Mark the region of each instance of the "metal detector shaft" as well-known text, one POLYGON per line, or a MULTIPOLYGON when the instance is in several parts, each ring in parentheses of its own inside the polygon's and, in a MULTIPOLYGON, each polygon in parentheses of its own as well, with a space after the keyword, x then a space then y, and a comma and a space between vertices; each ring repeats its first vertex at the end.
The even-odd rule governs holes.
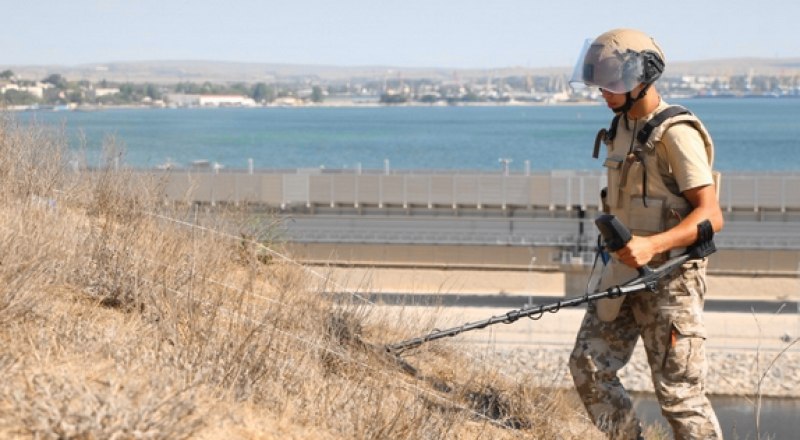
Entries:
POLYGON ((654 291, 658 280, 690 259, 691 255, 687 253, 669 260, 660 266, 621 285, 611 287, 604 291, 586 294, 558 301, 550 304, 525 307, 507 312, 506 314, 494 316, 488 319, 464 324, 460 326, 442 330, 436 330, 426 335, 386 346, 387 351, 398 354, 405 350, 418 347, 424 343, 448 337, 452 337, 471 330, 482 329, 489 326, 500 323, 510 324, 525 316, 535 320, 538 319, 546 312, 554 313, 565 307, 577 306, 592 301, 605 298, 612 298, 631 293, 647 290, 654 291))
MULTIPOLYGON (((685 253, 669 260, 655 269, 645 266, 638 268, 639 276, 623 284, 609 288, 605 291, 590 293, 545 305, 529 306, 510 311, 505 314, 443 330, 436 330, 426 335, 386 346, 387 351, 397 354, 407 349, 415 348, 427 342, 447 337, 452 337, 465 332, 483 328, 500 323, 510 324, 525 316, 535 320, 541 318, 545 312, 555 313, 564 307, 575 306, 592 301, 605 298, 612 298, 631 293, 647 290, 655 293, 659 280, 692 258, 703 258, 717 251, 713 241, 714 230, 709 220, 705 220, 698 224, 698 238, 695 244, 685 253)), ((630 231, 612 215, 602 215, 595 220, 609 250, 614 252, 625 246, 632 238, 630 231)))

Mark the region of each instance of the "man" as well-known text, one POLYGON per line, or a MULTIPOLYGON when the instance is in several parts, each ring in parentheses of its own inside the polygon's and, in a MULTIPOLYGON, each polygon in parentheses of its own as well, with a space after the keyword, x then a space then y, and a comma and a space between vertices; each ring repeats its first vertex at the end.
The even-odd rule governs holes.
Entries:
MULTIPOLYGON (((602 34, 584 48, 571 83, 599 88, 606 105, 615 113, 611 128, 599 132, 595 149, 597 156, 600 140, 607 144, 608 187, 603 192, 603 209, 614 215, 631 230, 633 237, 628 244, 617 252, 601 280, 601 290, 637 276, 635 269, 649 263, 655 266, 672 256, 679 255, 699 238, 698 225, 708 219, 716 233, 724 225, 712 170, 713 146, 710 136, 699 120, 682 107, 672 107, 663 102, 654 84, 664 70, 664 54, 652 38, 637 30, 617 29, 602 34)), ((576 388, 593 422, 613 439, 641 439, 641 425, 633 410, 631 400, 616 374, 629 360, 640 336, 643 341, 657 398, 677 440, 722 438, 719 424, 705 393, 706 362, 705 355, 705 330, 702 313, 705 290, 705 258, 691 260, 659 282, 657 292, 641 292, 614 299, 605 299, 589 305, 570 358, 570 368, 576 388)))

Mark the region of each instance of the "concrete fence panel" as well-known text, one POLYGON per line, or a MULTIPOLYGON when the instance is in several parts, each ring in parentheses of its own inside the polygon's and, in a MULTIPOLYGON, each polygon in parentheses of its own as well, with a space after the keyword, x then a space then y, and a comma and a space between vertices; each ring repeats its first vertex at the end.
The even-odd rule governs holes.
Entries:
POLYGON ((194 201, 194 197, 191 193, 192 189, 190 174, 186 172, 174 172, 167 175, 165 179, 164 194, 167 199, 175 201, 189 202, 194 201))
POLYGON ((504 185, 505 201, 508 206, 524 207, 529 206, 529 183, 531 179, 530 177, 520 176, 511 176, 504 178, 504 185))
POLYGON ((381 192, 382 188, 381 181, 382 176, 374 175, 359 175, 357 182, 357 200, 360 205, 366 204, 375 206, 379 204, 381 200, 381 192))
POLYGON ((794 210, 800 210, 800 176, 782 176, 783 190, 785 205, 784 205, 787 210, 791 209, 794 210))
POLYGON ((758 207, 762 209, 779 210, 784 210, 785 206, 784 202, 783 183, 783 179, 779 177, 778 178, 764 177, 756 177, 753 181, 756 187, 755 192, 757 195, 758 207))
POLYGON ((548 208, 552 205, 550 196, 551 192, 551 180, 549 175, 535 175, 530 177, 529 186, 529 205, 536 207, 543 207, 548 208))
POLYGON ((453 176, 454 193, 454 204, 460 206, 469 206, 474 207, 480 205, 479 190, 480 184, 478 175, 461 175, 461 174, 453 176))
POLYGON ((237 188, 236 175, 232 173, 222 173, 218 174, 211 174, 206 177, 210 180, 212 202, 215 203, 224 202, 238 204, 239 200, 237 188))
POLYGON ((434 206, 452 206, 454 202, 454 194, 453 175, 430 175, 430 203, 434 206))
POLYGON ((336 197, 333 184, 333 176, 327 175, 308 175, 309 183, 309 198, 308 200, 311 205, 335 205, 336 197))
POLYGON ((190 186, 189 193, 194 201, 202 203, 210 203, 214 200, 213 195, 213 175, 206 173, 189 173, 188 179, 190 186))
POLYGON ((479 202, 481 206, 498 206, 505 205, 504 201, 503 184, 504 176, 486 175, 481 175, 479 178, 479 202))
POLYGON ((248 203, 257 203, 261 198, 260 189, 260 176, 252 174, 248 174, 234 173, 235 181, 237 202, 248 203))
POLYGON ((567 207, 572 205, 572 190, 571 185, 572 183, 569 175, 561 174, 554 174, 550 176, 550 206, 555 207, 567 207))
POLYGON ((303 174, 283 174, 283 194, 281 206, 306 205, 309 200, 309 175, 303 174))
MULTIPOLYGON (((569 209, 577 205, 590 209, 599 207, 599 190, 605 186, 605 175, 599 172, 573 171, 540 172, 529 176, 471 173, 444 173, 414 174, 296 173, 267 172, 252 174, 228 171, 217 174, 209 171, 187 171, 173 170, 164 174, 165 179, 164 194, 170 200, 206 203, 223 202, 237 203, 252 202, 276 206, 299 205, 322 205, 414 206, 495 207, 569 209)), ((751 173, 725 173, 720 189, 720 205, 729 211, 800 211, 800 175, 788 173, 780 174, 751 173)))
POLYGON ((356 205, 356 193, 357 177, 359 176, 349 174, 332 175, 332 185, 334 197, 337 204, 342 204, 348 206, 356 205))
POLYGON ((406 202, 405 176, 399 175, 386 175, 381 177, 381 199, 380 203, 384 206, 405 206, 406 202))
POLYGON ((272 206, 279 206, 283 205, 284 196, 283 191, 284 184, 283 179, 283 175, 279 174, 262 174, 260 179, 261 187, 261 203, 272 206))
POLYGON ((758 204, 758 198, 754 176, 723 176, 724 182, 722 186, 725 190, 725 197, 720 200, 721 204, 729 210, 734 209, 742 209, 757 210, 758 204))
POLYGON ((428 206, 430 202, 430 176, 426 175, 405 175, 406 201, 408 205, 417 206, 428 206))

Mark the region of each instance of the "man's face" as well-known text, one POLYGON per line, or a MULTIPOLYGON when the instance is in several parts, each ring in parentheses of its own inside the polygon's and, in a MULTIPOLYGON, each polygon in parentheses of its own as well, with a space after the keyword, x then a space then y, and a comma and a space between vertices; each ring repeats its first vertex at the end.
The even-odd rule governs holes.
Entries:
POLYGON ((618 108, 624 105, 626 101, 626 94, 621 94, 613 93, 601 88, 600 90, 603 98, 606 102, 608 108, 613 109, 618 108))
MULTIPOLYGON (((613 93, 600 87, 600 91, 604 100, 605 100, 608 108, 613 110, 622 106, 626 103, 626 93, 613 93)), ((630 92, 632 96, 636 97, 641 91, 644 85, 639 84, 630 92)))

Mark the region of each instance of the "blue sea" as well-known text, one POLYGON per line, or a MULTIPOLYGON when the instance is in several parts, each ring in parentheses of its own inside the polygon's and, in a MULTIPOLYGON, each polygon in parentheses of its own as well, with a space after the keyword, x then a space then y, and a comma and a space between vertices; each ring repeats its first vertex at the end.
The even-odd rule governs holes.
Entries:
MULTIPOLYGON (((228 168, 247 168, 249 158, 258 169, 316 168, 383 169, 386 159, 392 169, 501 170, 500 158, 511 159, 511 171, 522 171, 527 160, 531 170, 599 169, 600 163, 590 158, 596 131, 608 125, 611 115, 604 105, 593 105, 527 106, 346 107, 167 109, 115 109, 86 112, 26 112, 17 116, 23 120, 65 126, 72 146, 78 149, 80 136, 84 138, 89 165, 97 165, 104 140, 113 137, 125 150, 124 162, 133 167, 148 168, 167 162, 186 167, 196 160, 217 162, 228 168)), ((800 171, 800 99, 738 98, 671 100, 687 107, 705 122, 716 143, 716 168, 721 170, 752 171, 800 171)))

